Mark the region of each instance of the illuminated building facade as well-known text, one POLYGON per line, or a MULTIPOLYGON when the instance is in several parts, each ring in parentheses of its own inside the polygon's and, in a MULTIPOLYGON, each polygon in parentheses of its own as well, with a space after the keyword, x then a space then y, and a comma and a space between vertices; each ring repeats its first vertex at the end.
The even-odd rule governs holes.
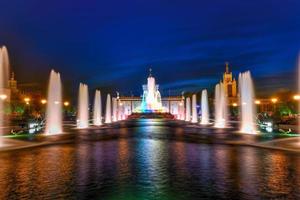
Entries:
POLYGON ((118 109, 123 111, 123 112, 127 116, 133 113, 140 112, 162 112, 169 113, 173 115, 177 118, 179 118, 180 112, 182 109, 182 96, 177 96, 161 97, 159 90, 159 85, 156 84, 153 76, 150 69, 150 74, 147 80, 147 84, 142 86, 143 90, 143 94, 141 97, 131 96, 133 97, 123 96, 118 96, 117 98, 119 102, 118 103, 119 108, 118 109))
POLYGON ((17 80, 15 80, 14 73, 12 72, 11 76, 8 82, 9 87, 12 93, 17 93, 18 91, 17 84, 17 80))
POLYGON ((224 90, 227 97, 228 97, 228 101, 229 105, 231 105, 238 102, 237 82, 235 78, 234 78, 232 73, 229 69, 229 64, 227 61, 225 64, 225 73, 223 75, 223 80, 220 82, 222 82, 224 86, 224 90))

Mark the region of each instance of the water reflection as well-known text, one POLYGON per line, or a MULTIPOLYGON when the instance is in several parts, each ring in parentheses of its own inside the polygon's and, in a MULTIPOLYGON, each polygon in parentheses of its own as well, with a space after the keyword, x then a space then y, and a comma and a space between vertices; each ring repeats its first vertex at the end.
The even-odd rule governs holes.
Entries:
POLYGON ((0 195, 1 193, 0 199, 36 199, 43 198, 48 199, 60 197, 63 198, 67 197, 73 193, 72 187, 61 187, 69 183, 72 176, 70 173, 70 169, 72 169, 74 159, 72 155, 73 148, 61 148, 53 147, 50 152, 46 150, 42 151, 36 149, 31 152, 13 152, 1 154, 1 162, 2 164, 0 168, 1 173, 0 180, 1 190, 0 195))
POLYGON ((212 199, 300 199, 299 189, 300 183, 299 179, 300 173, 300 156, 277 151, 273 151, 246 147, 189 143, 163 137, 160 139, 151 137, 152 134, 162 134, 172 132, 181 137, 185 130, 153 124, 146 126, 140 126, 133 129, 124 128, 120 129, 122 135, 134 134, 134 137, 109 140, 90 139, 72 144, 46 147, 2 153, 0 155, 0 199, 197 199, 201 198, 212 199), (141 135, 148 137, 139 137, 141 135))

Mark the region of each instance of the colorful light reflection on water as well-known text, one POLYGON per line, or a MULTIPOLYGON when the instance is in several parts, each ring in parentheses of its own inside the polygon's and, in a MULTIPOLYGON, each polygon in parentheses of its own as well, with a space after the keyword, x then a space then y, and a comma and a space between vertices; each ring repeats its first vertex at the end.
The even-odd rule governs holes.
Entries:
POLYGON ((240 147, 221 145, 213 145, 183 142, 176 140, 183 136, 185 130, 181 128, 168 127, 158 121, 142 120, 140 126, 114 129, 114 131, 120 131, 121 135, 131 135, 131 137, 106 140, 98 140, 84 134, 90 140, 81 140, 73 144, 69 144, 2 153, 0 155, 0 199, 134 199, 197 199, 201 198, 212 199, 267 199, 272 198, 295 199, 300 198, 300 178, 300 155, 281 152, 247 147, 240 147), (175 136, 160 139, 152 135, 169 133, 174 132, 175 136))

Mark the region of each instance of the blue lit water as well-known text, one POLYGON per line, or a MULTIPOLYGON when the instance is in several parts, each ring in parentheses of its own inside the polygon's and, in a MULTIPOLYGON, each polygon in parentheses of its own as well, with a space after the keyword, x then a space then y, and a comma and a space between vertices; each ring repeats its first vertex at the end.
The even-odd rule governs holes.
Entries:
POLYGON ((206 144, 195 142, 188 142, 181 139, 185 133, 185 129, 160 122, 139 122, 138 126, 126 125, 102 131, 97 130, 81 131, 72 143, 14 151, 0 153, 0 199, 118 199, 123 200, 147 199, 151 200, 162 199, 178 200, 187 199, 300 199, 300 155, 285 152, 248 147, 206 144), (108 137, 117 133, 121 137, 108 137), (102 139, 101 134, 108 136, 102 139))

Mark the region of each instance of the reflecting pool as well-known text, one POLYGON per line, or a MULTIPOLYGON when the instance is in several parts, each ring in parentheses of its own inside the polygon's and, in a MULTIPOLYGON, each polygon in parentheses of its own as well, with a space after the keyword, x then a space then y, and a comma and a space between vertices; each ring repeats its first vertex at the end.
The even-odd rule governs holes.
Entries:
POLYGON ((85 130, 78 130, 78 136, 70 143, 0 153, 0 199, 122 199, 127 200, 148 199, 212 199, 300 199, 300 155, 285 152, 249 147, 196 143, 198 142, 188 142, 180 139, 186 133, 184 129, 161 122, 152 122, 139 121, 104 130, 95 129, 85 130), (121 137, 104 138, 100 136, 117 134, 121 137), (173 135, 165 137, 160 137, 156 135, 173 135))

